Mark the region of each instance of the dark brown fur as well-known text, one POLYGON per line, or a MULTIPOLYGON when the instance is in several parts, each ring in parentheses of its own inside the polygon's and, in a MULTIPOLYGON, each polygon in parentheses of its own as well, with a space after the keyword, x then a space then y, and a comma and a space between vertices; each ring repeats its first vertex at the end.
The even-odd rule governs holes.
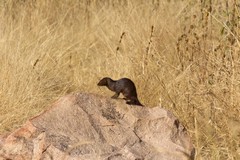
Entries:
POLYGON ((118 80, 112 80, 112 79, 108 77, 104 77, 106 78, 101 79, 97 85, 100 86, 105 86, 110 90, 116 93, 111 97, 117 99, 119 95, 121 92, 125 98, 124 98, 127 102, 125 103, 129 104, 143 106, 139 101, 137 97, 137 94, 135 85, 131 80, 127 78, 123 78, 118 80))

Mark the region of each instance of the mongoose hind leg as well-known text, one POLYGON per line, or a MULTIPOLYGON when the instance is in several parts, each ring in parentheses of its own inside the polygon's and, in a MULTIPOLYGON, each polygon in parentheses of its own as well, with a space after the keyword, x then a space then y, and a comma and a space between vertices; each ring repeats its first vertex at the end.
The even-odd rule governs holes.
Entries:
POLYGON ((134 100, 129 100, 131 101, 127 101, 126 104, 133 105, 144 106, 137 100, 138 101, 134 100))

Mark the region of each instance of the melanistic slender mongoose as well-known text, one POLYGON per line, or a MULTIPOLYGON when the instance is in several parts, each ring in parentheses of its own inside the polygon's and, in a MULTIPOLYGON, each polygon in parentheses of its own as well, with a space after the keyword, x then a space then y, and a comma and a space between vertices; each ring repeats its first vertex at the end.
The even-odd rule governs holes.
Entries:
POLYGON ((137 97, 137 94, 135 85, 133 81, 127 78, 122 78, 118 80, 112 80, 112 79, 108 77, 104 77, 106 78, 101 79, 97 85, 100 86, 105 86, 110 90, 116 93, 111 97, 115 99, 118 98, 119 94, 122 93, 125 98, 124 99, 128 102, 126 102, 127 104, 143 106, 139 101, 137 97))

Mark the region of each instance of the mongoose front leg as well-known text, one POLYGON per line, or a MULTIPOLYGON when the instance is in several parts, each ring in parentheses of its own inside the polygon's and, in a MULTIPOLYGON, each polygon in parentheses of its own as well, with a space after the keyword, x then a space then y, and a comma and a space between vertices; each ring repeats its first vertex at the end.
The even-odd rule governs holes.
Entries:
POLYGON ((126 101, 126 104, 133 105, 135 103, 131 101, 126 101))
POLYGON ((116 93, 110 98, 117 99, 118 98, 120 93, 116 93))

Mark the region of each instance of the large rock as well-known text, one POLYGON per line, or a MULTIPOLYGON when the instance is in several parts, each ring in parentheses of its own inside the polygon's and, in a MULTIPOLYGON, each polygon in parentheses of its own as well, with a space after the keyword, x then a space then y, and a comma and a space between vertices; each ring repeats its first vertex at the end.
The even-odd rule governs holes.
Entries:
POLYGON ((50 109, 26 122, 21 128, 0 140, 0 157, 4 159, 25 160, 29 159, 38 160, 42 159, 51 160, 62 160, 67 159, 72 160, 79 159, 83 160, 87 159, 92 160, 96 160, 100 159, 107 160, 174 160, 193 159, 194 155, 194 149, 189 136, 185 128, 180 123, 173 114, 163 108, 157 107, 153 108, 134 106, 130 106, 126 104, 120 99, 114 100, 96 95, 80 93, 66 96, 58 100, 50 109))

